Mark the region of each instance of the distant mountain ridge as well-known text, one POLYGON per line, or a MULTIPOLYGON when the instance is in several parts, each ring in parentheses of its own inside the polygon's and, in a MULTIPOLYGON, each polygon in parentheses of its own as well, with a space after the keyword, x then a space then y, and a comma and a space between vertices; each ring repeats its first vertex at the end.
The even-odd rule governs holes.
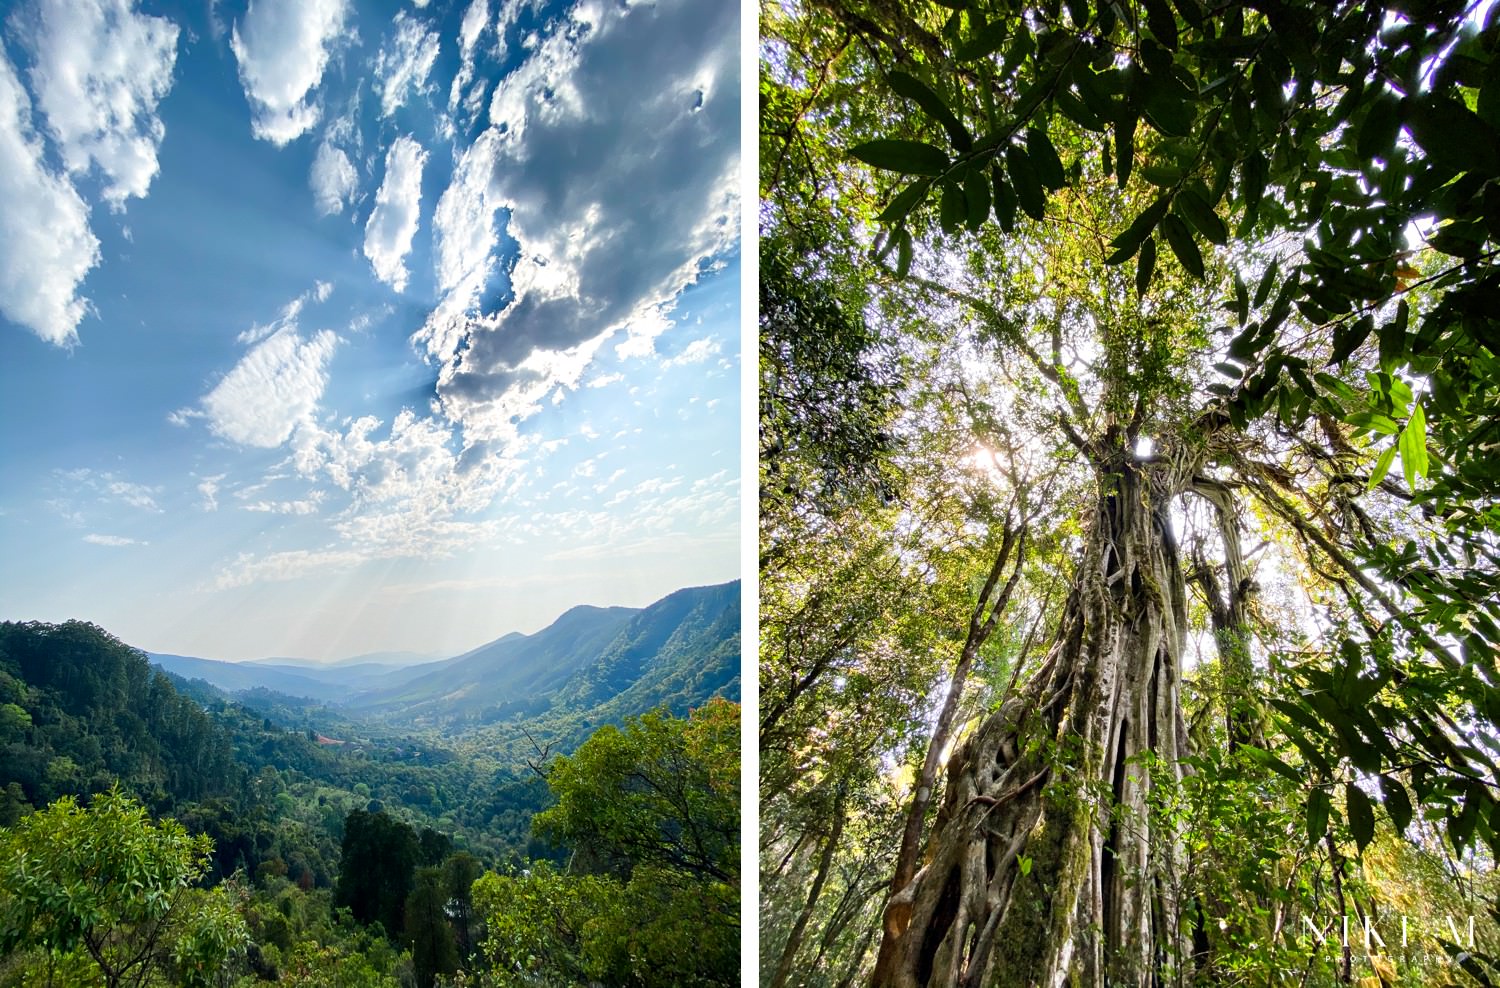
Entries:
POLYGON ((716 694, 739 699, 740 582, 681 589, 644 608, 576 606, 531 636, 514 632, 452 658, 400 667, 368 662, 345 665, 312 666, 270 662, 234 663, 148 652, 152 664, 187 679, 200 679, 230 693, 261 689, 344 707, 351 712, 394 722, 462 730, 562 710, 583 723, 614 719, 665 704, 680 713, 716 694))

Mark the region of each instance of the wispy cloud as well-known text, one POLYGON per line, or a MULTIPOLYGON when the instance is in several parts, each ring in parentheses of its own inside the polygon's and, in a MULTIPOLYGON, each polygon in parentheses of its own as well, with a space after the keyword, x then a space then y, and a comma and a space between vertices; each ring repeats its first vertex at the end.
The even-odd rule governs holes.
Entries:
POLYGON ((131 538, 119 536, 102 534, 88 534, 83 537, 83 541, 90 544, 111 547, 124 547, 150 544, 149 543, 131 538))
POLYGON ((720 351, 720 346, 717 340, 709 338, 704 338, 693 341, 680 352, 672 357, 663 361, 662 367, 667 368, 703 362, 720 351))
POLYGON ((403 10, 395 14, 393 34, 381 48, 374 62, 375 85, 381 99, 382 116, 390 117, 412 96, 423 92, 440 47, 438 35, 403 10))

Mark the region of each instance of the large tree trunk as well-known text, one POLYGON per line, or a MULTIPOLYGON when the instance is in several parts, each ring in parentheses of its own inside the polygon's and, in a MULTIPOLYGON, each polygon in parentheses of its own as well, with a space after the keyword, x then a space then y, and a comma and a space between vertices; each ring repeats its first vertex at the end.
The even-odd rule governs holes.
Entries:
POLYGON ((1117 433, 1110 449, 1094 447, 1100 491, 1084 550, 1052 649, 1042 668, 954 753, 947 768, 947 785, 922 867, 888 904, 873 983, 881 988, 1000 985, 1152 986, 1185 983, 1190 950, 1178 896, 1181 851, 1171 831, 1154 829, 1147 808, 1155 772, 1181 776, 1187 741, 1179 694, 1186 625, 1184 577, 1169 518, 1169 504, 1189 483, 1194 466, 1178 457, 1145 464, 1133 460, 1117 433))

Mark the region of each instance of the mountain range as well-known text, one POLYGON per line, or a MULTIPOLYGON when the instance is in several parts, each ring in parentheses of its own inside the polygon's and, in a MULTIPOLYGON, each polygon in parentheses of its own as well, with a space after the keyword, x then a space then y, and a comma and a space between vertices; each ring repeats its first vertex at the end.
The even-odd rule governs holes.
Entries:
POLYGON ((160 653, 146 653, 152 663, 170 674, 207 683, 230 694, 259 689, 312 700, 394 723, 459 730, 562 710, 594 723, 666 705, 679 714, 715 694, 739 698, 740 583, 681 589, 644 608, 577 606, 534 635, 513 632, 456 657, 401 665, 396 653, 378 653, 324 666, 281 659, 238 663, 160 653))

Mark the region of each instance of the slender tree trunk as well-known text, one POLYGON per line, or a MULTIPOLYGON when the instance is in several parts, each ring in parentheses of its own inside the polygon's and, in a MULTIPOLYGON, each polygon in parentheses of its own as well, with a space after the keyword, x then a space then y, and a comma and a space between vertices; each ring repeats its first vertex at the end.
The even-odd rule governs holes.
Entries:
POLYGON ((1253 668, 1249 648, 1251 639, 1250 600, 1256 587, 1245 563, 1240 541, 1236 502, 1230 488, 1216 482, 1197 478, 1192 489, 1210 503, 1215 511, 1224 557, 1225 586, 1220 587, 1215 568, 1201 558, 1195 561, 1195 577, 1208 599, 1210 616, 1225 694, 1228 746, 1231 752, 1245 744, 1254 744, 1261 738, 1259 713, 1252 688, 1253 668))
POLYGON ((943 800, 927 846, 926 861, 909 882, 895 890, 883 918, 883 938, 873 982, 879 988, 919 986, 1148 986, 1184 984, 1192 945, 1183 936, 1178 895, 1181 851, 1172 832, 1154 830, 1147 810, 1156 771, 1180 778, 1188 744, 1179 693, 1187 619, 1184 577, 1169 517, 1170 502, 1188 486, 1197 460, 1186 455, 1139 463, 1127 454, 1131 440, 1113 432, 1087 449, 1097 468, 1100 491, 1081 558, 1048 659, 1020 692, 1006 700, 951 757, 943 800))
POLYGON ((806 930, 829 873, 833 857, 840 841, 846 818, 844 789, 840 789, 834 804, 832 828, 824 844, 817 871, 805 903, 789 935, 780 959, 767 988, 784 988, 791 973, 806 930))
POLYGON ((932 733, 908 811, 893 878, 893 888, 903 888, 911 881, 919 854, 922 829, 937 786, 942 756, 951 738, 964 689, 978 653, 995 629, 1020 577, 1024 555, 1026 528, 1024 520, 1018 526, 1007 519, 1002 544, 971 614, 965 642, 950 678, 948 689, 932 733), (1009 578, 1001 585, 1001 577, 1013 551, 1017 556, 1009 578))

